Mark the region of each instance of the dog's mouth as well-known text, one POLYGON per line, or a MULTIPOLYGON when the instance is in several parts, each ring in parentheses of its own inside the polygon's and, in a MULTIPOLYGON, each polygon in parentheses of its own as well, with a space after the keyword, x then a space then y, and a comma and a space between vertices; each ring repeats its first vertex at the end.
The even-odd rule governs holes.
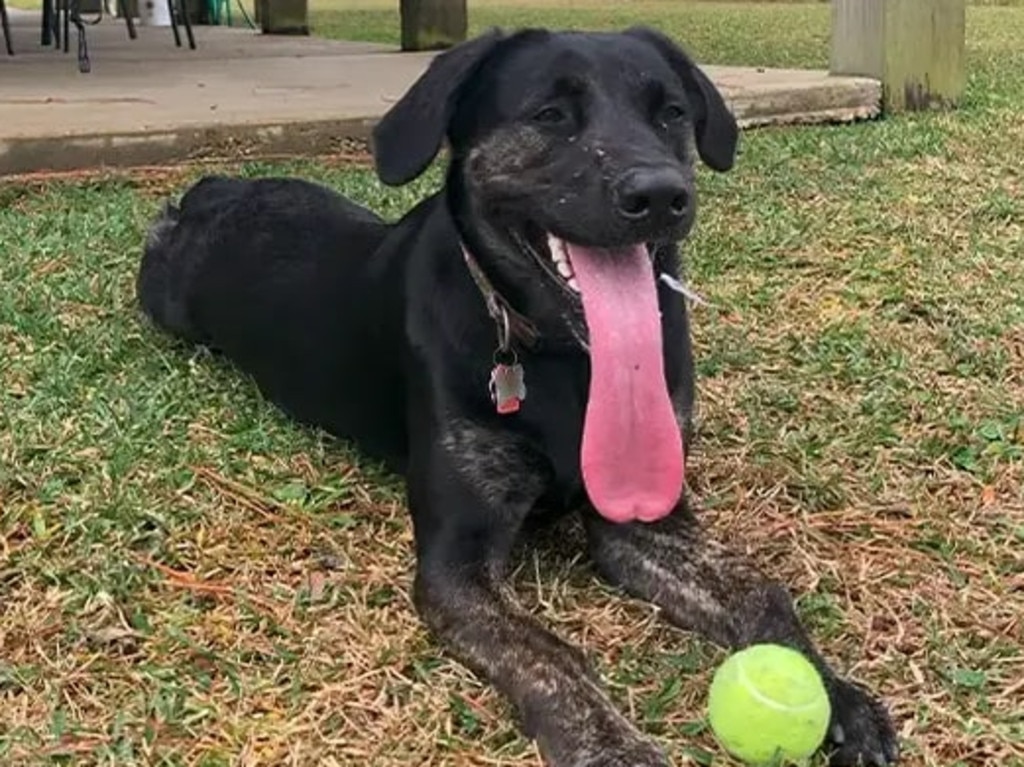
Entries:
MULTIPOLYGON (((574 245, 569 241, 535 227, 529 227, 524 234, 513 230, 510 235, 519 249, 530 256, 551 281, 559 287, 578 304, 580 299, 580 286, 576 274, 572 254, 574 250, 578 254, 593 251, 606 253, 613 257, 614 253, 623 251, 629 248, 599 248, 574 245)), ((646 244, 633 247, 643 247, 647 249, 646 244)))
POLYGON ((581 444, 581 466, 584 483, 591 502, 602 515, 615 522, 654 521, 673 511, 682 493, 684 464, 681 433, 668 392, 665 374, 661 318, 653 264, 649 248, 644 244, 607 248, 578 245, 546 232, 543 237, 533 236, 525 247, 544 271, 580 308, 587 336, 590 361, 590 383, 581 444))

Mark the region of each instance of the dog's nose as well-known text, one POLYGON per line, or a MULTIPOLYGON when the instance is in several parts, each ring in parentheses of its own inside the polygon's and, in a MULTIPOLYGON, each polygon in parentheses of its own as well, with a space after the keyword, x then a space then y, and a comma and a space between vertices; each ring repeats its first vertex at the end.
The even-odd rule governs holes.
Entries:
POLYGON ((677 223, 686 215, 689 202, 689 196, 684 177, 674 168, 651 168, 631 171, 620 180, 615 191, 615 201, 619 215, 630 222, 643 223, 655 226, 670 226, 677 223))

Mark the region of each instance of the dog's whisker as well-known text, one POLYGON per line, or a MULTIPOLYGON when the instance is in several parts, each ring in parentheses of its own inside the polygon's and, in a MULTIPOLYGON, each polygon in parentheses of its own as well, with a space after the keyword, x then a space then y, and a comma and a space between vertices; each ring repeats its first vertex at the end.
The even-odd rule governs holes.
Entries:
POLYGON ((715 307, 715 305, 705 299, 695 291, 674 277, 664 272, 659 275, 659 279, 667 285, 671 289, 688 299, 692 302, 710 307, 715 307))

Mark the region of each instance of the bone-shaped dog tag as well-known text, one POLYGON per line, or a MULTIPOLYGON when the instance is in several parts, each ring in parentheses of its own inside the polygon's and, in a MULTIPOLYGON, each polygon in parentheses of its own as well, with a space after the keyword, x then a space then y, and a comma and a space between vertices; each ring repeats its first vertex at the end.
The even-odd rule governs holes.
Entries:
POLYGON ((498 363, 492 370, 489 385, 491 397, 499 414, 509 414, 517 412, 526 396, 523 366, 517 363, 511 364, 498 363))

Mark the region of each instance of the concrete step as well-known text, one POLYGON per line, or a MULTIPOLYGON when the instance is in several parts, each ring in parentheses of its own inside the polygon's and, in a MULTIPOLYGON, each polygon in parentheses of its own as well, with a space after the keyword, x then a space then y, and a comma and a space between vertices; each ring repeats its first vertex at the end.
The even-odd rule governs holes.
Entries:
MULTIPOLYGON (((198 50, 175 47, 170 28, 139 27, 139 39, 130 41, 122 21, 108 18, 87 30, 93 72, 81 75, 76 67, 74 30, 69 54, 39 45, 39 14, 13 14, 15 57, 0 56, 0 175, 38 171, 171 163, 201 156, 258 156, 328 152, 338 148, 340 139, 365 139, 374 123, 423 71, 433 54, 399 52, 388 46, 304 37, 265 36, 248 30, 219 27, 196 27, 198 50)), ((833 77, 824 71, 709 66, 704 69, 722 90, 742 126, 855 120, 877 116, 881 98, 880 83, 864 78, 833 77)))

